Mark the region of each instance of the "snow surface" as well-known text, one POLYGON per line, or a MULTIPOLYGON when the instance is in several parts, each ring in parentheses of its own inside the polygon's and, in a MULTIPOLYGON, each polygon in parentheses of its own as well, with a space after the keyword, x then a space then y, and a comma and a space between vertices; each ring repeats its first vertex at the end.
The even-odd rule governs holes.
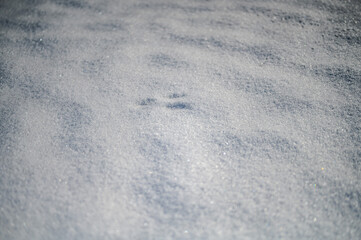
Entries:
POLYGON ((242 0, 150 0, 146 1, 86 0, 1 0, 0 8, 0 239, 361 239, 361 103, 361 2, 354 0, 242 0))

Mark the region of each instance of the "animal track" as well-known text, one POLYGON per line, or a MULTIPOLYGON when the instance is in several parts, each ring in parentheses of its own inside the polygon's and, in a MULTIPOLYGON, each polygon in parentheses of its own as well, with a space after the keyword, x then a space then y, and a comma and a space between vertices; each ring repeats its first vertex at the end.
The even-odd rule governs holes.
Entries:
POLYGON ((166 104, 168 105, 166 107, 170 109, 184 109, 191 110, 192 108, 190 104, 189 103, 179 102, 177 102, 175 103, 166 104))
POLYGON ((184 96, 187 96, 183 93, 179 94, 180 93, 175 93, 171 94, 167 97, 171 99, 186 97, 184 96))
MULTIPOLYGON (((180 101, 176 101, 178 102, 171 102, 165 103, 165 105, 161 104, 164 106, 169 109, 176 110, 191 110, 193 109, 191 104, 186 102, 180 101)), ((142 100, 139 103, 140 106, 146 106, 155 105, 158 103, 157 99, 153 98, 146 98, 142 100)), ((168 99, 170 99, 170 100, 182 98, 186 96, 186 94, 182 93, 174 93, 169 95, 168 94, 168 99)))
POLYGON ((152 98, 148 98, 141 100, 139 104, 139 105, 144 106, 148 105, 152 105, 156 104, 157 100, 156 102, 156 99, 152 98))

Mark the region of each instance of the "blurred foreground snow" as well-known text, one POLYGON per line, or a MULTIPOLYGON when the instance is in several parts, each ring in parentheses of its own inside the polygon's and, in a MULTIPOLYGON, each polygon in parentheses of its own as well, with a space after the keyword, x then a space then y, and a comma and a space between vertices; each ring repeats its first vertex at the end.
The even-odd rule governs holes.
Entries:
POLYGON ((219 1, 213 0, 146 1, 44 0, 20 1, 2 0, 0 7, 0 239, 361 239, 361 141, 360 137, 361 117, 361 4, 357 1, 325 0, 219 1))

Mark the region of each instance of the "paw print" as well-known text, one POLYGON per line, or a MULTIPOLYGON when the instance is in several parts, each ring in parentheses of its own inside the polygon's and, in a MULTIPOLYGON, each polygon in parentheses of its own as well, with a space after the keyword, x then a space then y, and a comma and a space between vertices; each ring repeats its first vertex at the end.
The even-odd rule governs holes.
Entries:
POLYGON ((181 100, 186 97, 186 94, 182 93, 173 93, 169 95, 168 95, 167 99, 168 98, 166 103, 163 103, 163 104, 156 99, 154 98, 148 98, 142 99, 139 103, 139 105, 144 107, 146 106, 150 106, 157 105, 159 102, 160 104, 160 105, 164 106, 169 109, 174 110, 192 110, 192 105, 189 103, 181 100))

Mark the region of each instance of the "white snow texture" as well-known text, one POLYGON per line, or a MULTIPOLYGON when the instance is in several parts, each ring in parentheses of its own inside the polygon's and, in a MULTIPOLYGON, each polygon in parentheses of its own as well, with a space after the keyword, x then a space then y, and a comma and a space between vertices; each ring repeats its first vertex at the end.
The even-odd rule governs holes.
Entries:
POLYGON ((0 239, 247 239, 361 239, 361 142, 360 138, 361 48, 361 2, 353 0, 127 0, 1 0, 0 8, 0 239))

